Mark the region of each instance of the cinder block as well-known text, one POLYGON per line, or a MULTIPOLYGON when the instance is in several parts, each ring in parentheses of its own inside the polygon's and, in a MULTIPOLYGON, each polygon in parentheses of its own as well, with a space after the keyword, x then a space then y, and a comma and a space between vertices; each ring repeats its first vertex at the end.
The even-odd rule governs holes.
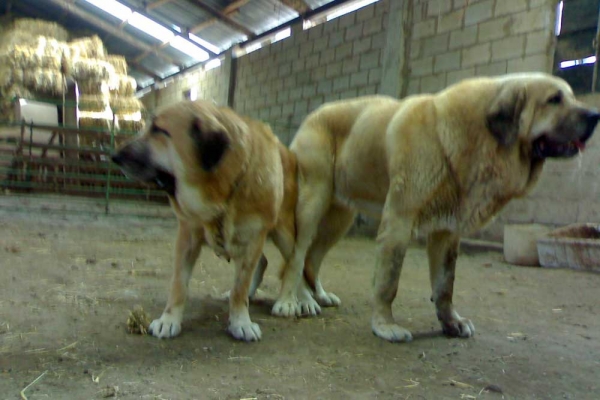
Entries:
POLYGON ((479 64, 485 64, 489 62, 491 58, 491 43, 486 43, 470 47, 462 50, 462 67, 468 67, 479 64))
POLYGON ((538 7, 529 11, 520 13, 514 15, 513 33, 524 33, 544 29, 548 29, 553 26, 552 15, 552 11, 550 7, 538 7))
POLYGON ((511 17, 504 17, 500 18, 496 18, 492 20, 479 24, 478 33, 478 41, 482 43, 490 41, 501 38, 505 38, 510 35, 511 27, 513 23, 511 17))
POLYGON ((421 59, 415 60, 410 63, 410 73, 412 77, 419 77, 429 75, 433 72, 433 57, 426 57, 421 59))
POLYGON ((346 76, 342 76, 340 77, 335 79, 333 83, 333 90, 334 92, 338 92, 349 89, 350 84, 350 77, 346 76))
POLYGON ((531 55, 539 53, 547 53, 550 49, 553 43, 552 36, 552 31, 548 30, 537 31, 539 32, 528 33, 526 41, 526 46, 525 55, 531 55))
POLYGON ((430 0, 427 5, 427 17, 437 17, 448 13, 452 8, 452 0, 430 0))
POLYGON ((356 13, 349 13, 339 18, 339 28, 340 30, 344 28, 350 27, 356 25, 356 13))
POLYGON ((313 41, 313 50, 315 53, 323 50, 327 48, 328 46, 329 41, 329 37, 328 36, 324 36, 313 41))
POLYGON ((367 51, 371 48, 371 37, 366 37, 366 38, 353 42, 352 53, 354 56, 359 55, 367 51))
POLYGON ((345 74, 350 74, 358 71, 359 70, 360 62, 360 58, 359 56, 355 56, 350 59, 344 61, 342 68, 342 73, 345 74))
POLYGON ((523 11, 527 9, 527 2, 522 0, 500 0, 502 1, 497 1, 495 6, 494 13, 495 16, 499 16, 516 13, 523 11))
POLYGON ((377 33, 371 35, 371 48, 376 49, 382 49, 386 46, 387 42, 387 33, 388 32, 385 31, 377 33))
POLYGON ((298 60, 292 62, 292 73, 296 73, 302 71, 303 71, 307 68, 310 69, 315 68, 311 66, 309 67, 306 63, 311 57, 315 57, 316 59, 317 65, 318 67, 318 54, 314 55, 316 56, 309 56, 306 60, 302 59, 296 59, 298 60))
POLYGON ((311 80, 314 82, 318 82, 326 77, 326 71, 327 67, 325 66, 320 66, 316 68, 314 68, 311 72, 311 80))
POLYGON ((278 71, 278 76, 280 77, 289 76, 292 70, 292 66, 291 63, 287 62, 289 63, 284 63, 279 66, 278 71))
POLYGON ((475 68, 471 67, 471 68, 448 72, 446 79, 446 83, 448 86, 458 82, 464 79, 470 78, 475 76, 475 68))
POLYGON ((350 84, 352 87, 363 86, 368 84, 369 72, 370 71, 366 70, 351 75, 350 84))
MULTIPOLYGON (((323 24, 318 24, 320 25, 315 26, 308 30, 308 37, 309 41, 313 41, 323 36, 323 24)), ((277 44, 282 42, 277 42, 279 43, 274 43, 277 44)))
POLYGON ((369 5, 367 6, 362 8, 356 12, 356 20, 359 21, 364 21, 370 19, 372 19, 375 15, 375 6, 373 5, 369 5))
POLYGON ((417 39, 430 36, 434 34, 436 29, 436 19, 427 19, 427 20, 414 24, 413 29, 412 35, 413 39, 417 39))
POLYGON ((303 85, 302 96, 303 98, 307 99, 311 98, 316 95, 317 85, 315 84, 309 84, 304 86, 303 85))
POLYGON ((369 70, 368 84, 377 84, 381 82, 382 74, 382 69, 380 68, 376 68, 369 70))
POLYGON ((442 33, 462 28, 463 20, 465 13, 462 9, 451 13, 442 15, 439 17, 437 31, 438 33, 442 33))
POLYGON ((330 33, 328 45, 329 49, 332 49, 344 42, 344 31, 342 30, 340 31, 330 33))
MULTIPOLYGON (((311 41, 301 45, 299 51, 299 56, 300 58, 304 58, 311 54, 313 51, 313 42, 311 41)), ((268 63, 272 62, 270 61, 272 60, 267 60, 268 63)))
POLYGON ((366 21, 364 21, 363 25, 362 36, 366 36, 374 34, 383 30, 383 17, 381 16, 377 16, 375 17, 370 19, 366 21))
POLYGON ((467 47, 472 45, 476 43, 477 39, 477 26, 472 26, 460 30, 456 30, 451 32, 450 36, 449 49, 453 49, 467 47))
POLYGON ((307 114, 308 112, 308 102, 307 100, 303 100, 301 101, 296 101, 294 104, 294 115, 297 116, 301 115, 303 116, 307 114))
POLYGON ((420 92, 420 79, 418 78, 413 78, 415 79, 410 79, 407 86, 407 95, 412 95, 419 94, 420 92))
POLYGON ((411 41, 410 46, 409 56, 411 60, 422 57, 422 53, 421 48, 422 50, 422 43, 425 41, 422 39, 418 39, 420 40, 415 40, 411 41))
POLYGON ((332 64, 327 66, 326 74, 326 78, 331 78, 336 77, 341 75, 342 68, 343 64, 342 62, 338 62, 334 64, 332 64))
POLYGON ((351 41, 353 41, 361 37, 363 29, 363 21, 352 26, 347 28, 345 34, 344 39, 346 42, 351 41))
POLYGON ((352 88, 342 92, 339 95, 341 100, 342 99, 346 99, 353 98, 357 96, 358 91, 356 88, 352 88))
POLYGON ((528 56, 522 59, 514 60, 510 60, 508 63, 508 73, 518 72, 522 72, 543 71, 550 72, 550 59, 546 54, 536 55, 528 56))
POLYGON ((507 72, 507 61, 496 62, 491 64, 485 65, 480 65, 476 67, 476 76, 496 76, 508 73, 507 72))
POLYGON ((339 61, 352 55, 353 43, 345 43, 345 44, 338 46, 335 50, 335 61, 339 61))
POLYGON ((525 41, 525 36, 516 36, 493 42, 492 45, 492 62, 508 59, 520 57, 524 55, 525 41))
POLYGON ((380 66, 381 50, 376 49, 363 54, 360 57, 360 63, 359 70, 366 70, 374 68, 380 66))
POLYGON ((358 89, 358 96, 362 96, 373 95, 378 93, 378 85, 369 85, 358 89))
POLYGON ((423 55, 426 56, 436 55, 447 51, 449 43, 449 34, 447 33, 434 36, 424 39, 423 50, 423 55))
POLYGON ((318 83, 317 88, 317 93, 320 94, 325 94, 330 93, 333 89, 333 82, 329 80, 323 80, 318 83))
POLYGON ((456 51, 445 53, 435 57, 434 66, 434 71, 435 73, 447 71, 459 69, 460 65, 460 57, 461 55, 460 50, 456 50, 456 51))
POLYGON ((493 14, 493 10, 494 0, 486 0, 476 3, 469 3, 466 9, 465 16, 465 26, 468 26, 482 22, 491 18, 493 14))
POLYGON ((290 100, 294 100, 294 101, 302 98, 302 96, 303 88, 293 88, 290 92, 290 97, 289 95, 290 100))
POLYGON ((446 86, 446 76, 445 72, 440 74, 423 77, 421 80, 421 93, 435 93, 445 88, 446 86))
POLYGON ((322 51, 320 54, 320 59, 319 64, 320 66, 324 66, 329 64, 334 61, 335 56, 335 52, 333 48, 322 51))

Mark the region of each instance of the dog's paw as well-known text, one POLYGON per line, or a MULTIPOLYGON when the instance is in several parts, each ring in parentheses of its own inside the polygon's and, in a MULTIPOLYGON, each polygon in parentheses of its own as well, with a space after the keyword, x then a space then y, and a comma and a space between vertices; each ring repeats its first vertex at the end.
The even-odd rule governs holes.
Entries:
POLYGON ((229 323, 228 331, 234 338, 238 340, 242 340, 248 342, 259 341, 262 335, 261 330, 258 324, 249 321, 245 323, 229 323))
POLYGON ((458 317, 452 319, 448 321, 441 321, 442 329, 444 334, 450 337, 471 338, 475 333, 475 329, 473 323, 469 319, 458 317))
POLYGON ((166 338, 171 338, 176 336, 180 334, 181 330, 181 319, 169 314, 164 314, 164 313, 160 318, 153 321, 152 322, 149 327, 149 332, 154 336, 161 339, 166 338))
POLYGON ((323 307, 337 307, 341 305, 341 301, 335 294, 331 293, 324 292, 322 293, 314 295, 316 299, 319 304, 323 307))
POLYGON ((315 316, 321 314, 321 308, 317 301, 313 297, 311 292, 306 288, 300 288, 297 294, 299 305, 300 303, 301 316, 315 316))
POLYGON ((403 328, 396 324, 380 323, 376 324, 372 323, 372 330, 375 335, 385 340, 392 342, 408 342, 412 341, 412 334, 407 330, 403 328))
POLYGON ((289 317, 300 316, 302 312, 301 305, 296 298, 281 298, 276 301, 273 307, 271 313, 276 316, 285 317, 289 317))

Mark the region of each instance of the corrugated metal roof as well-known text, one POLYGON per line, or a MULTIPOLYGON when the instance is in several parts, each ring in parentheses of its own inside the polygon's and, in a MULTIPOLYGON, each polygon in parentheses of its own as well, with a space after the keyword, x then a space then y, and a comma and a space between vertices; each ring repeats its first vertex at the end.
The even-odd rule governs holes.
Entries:
MULTIPOLYGON (((287 6, 280 0, 117 0, 125 5, 160 23, 174 32, 192 33, 223 51, 236 44, 252 38, 277 27, 298 17, 298 12, 287 6)), ((96 33, 101 37, 110 53, 123 55, 128 59, 131 73, 142 87, 158 78, 163 79, 199 61, 167 45, 163 45, 156 39, 127 24, 83 0, 20 0, 12 3, 13 12, 26 16, 53 20, 65 26, 68 30, 77 32, 96 33)), ((309 7, 313 10, 333 2, 340 3, 342 0, 305 0, 309 7)))

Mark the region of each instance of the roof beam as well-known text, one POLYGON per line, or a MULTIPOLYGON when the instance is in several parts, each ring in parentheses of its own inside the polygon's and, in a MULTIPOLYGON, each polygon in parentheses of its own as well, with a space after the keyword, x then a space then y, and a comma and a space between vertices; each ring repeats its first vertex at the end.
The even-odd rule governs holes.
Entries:
POLYGON ((310 10, 310 6, 307 4, 305 0, 279 0, 279 2, 290 8, 294 9, 298 14, 302 15, 305 13, 310 10))
POLYGON ((134 69, 138 70, 138 71, 151 77, 156 81, 162 81, 160 80, 164 79, 155 72, 150 70, 141 64, 135 61, 128 61, 128 62, 132 67, 134 69))
POLYGON ((173 0, 158 0, 154 2, 147 5, 145 8, 146 11, 149 11, 162 6, 166 4, 175 1, 173 0))
POLYGON ((78 7, 74 4, 65 0, 48 0, 46 1, 59 7, 70 14, 83 20, 87 23, 101 30, 113 35, 132 46, 150 54, 153 53, 162 58, 169 63, 180 67, 178 62, 165 54, 160 53, 157 49, 150 45, 144 43, 140 40, 130 35, 124 31, 118 29, 118 27, 101 19, 78 7))
POLYGON ((240 24, 228 17, 225 13, 215 9, 200 0, 190 0, 190 2, 209 14, 225 23, 235 30, 243 33, 250 38, 255 37, 255 33, 246 27, 240 24))
MULTIPOLYGON (((247 4, 251 0, 237 0, 229 5, 223 10, 223 14, 229 17, 231 15, 235 13, 242 7, 247 4)), ((189 33, 196 33, 208 27, 213 25, 220 20, 216 18, 211 18, 189 29, 189 33)))

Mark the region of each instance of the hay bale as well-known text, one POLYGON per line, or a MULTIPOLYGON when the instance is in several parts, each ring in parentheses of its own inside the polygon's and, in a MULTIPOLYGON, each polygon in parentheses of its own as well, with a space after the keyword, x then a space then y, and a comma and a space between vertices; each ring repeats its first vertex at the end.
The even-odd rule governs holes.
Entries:
POLYGON ((8 87, 0 89, 0 94, 3 100, 11 102, 16 98, 34 99, 34 97, 31 91, 21 85, 16 85, 14 84, 8 87))
POLYGON ((79 97, 78 108, 80 111, 87 112, 101 112, 106 111, 109 107, 109 99, 107 95, 101 95, 82 95, 79 97))
POLYGON ((110 91, 112 95, 117 95, 125 97, 130 97, 134 95, 137 88, 137 81, 132 77, 125 75, 117 75, 114 80, 111 84, 110 91))
POLYGON ((74 40, 68 43, 71 57, 75 59, 76 58, 81 58, 100 59, 104 60, 106 57, 106 53, 103 42, 101 40, 96 34, 90 37, 86 37, 74 40))
POLYGON ((142 120, 135 121, 133 120, 117 119, 117 128, 120 132, 125 133, 133 134, 138 132, 142 130, 146 123, 142 120))
POLYGON ((48 69, 61 70, 62 58, 61 54, 54 54, 50 52, 46 53, 36 47, 24 46, 15 46, 6 54, 11 60, 12 65, 19 68, 28 69, 41 68, 48 69))
POLYGON ((23 83, 29 90, 51 94, 59 94, 63 93, 65 81, 62 72, 58 69, 36 68, 38 69, 29 69, 24 71, 23 78, 23 83))
POLYGON ((39 19, 21 18, 15 20, 12 25, 14 30, 31 32, 30 33, 35 36, 44 36, 52 38, 56 40, 66 42, 69 37, 67 30, 57 23, 39 19))
POLYGON ((0 61, 0 88, 6 88, 12 85, 23 85, 23 70, 19 68, 16 68, 12 66, 3 64, 0 61))
POLYGON ((89 81, 93 80, 100 81, 107 81, 112 79, 115 75, 114 67, 107 62, 99 59, 87 59, 79 58, 77 59, 73 59, 69 69, 71 76, 77 81, 89 81))
POLYGON ((83 117, 79 119, 79 128, 84 130, 107 131, 111 131, 112 120, 105 119, 99 118, 83 117))
POLYGON ((80 95, 107 95, 109 92, 109 85, 108 81, 88 80, 81 80, 77 82, 78 90, 80 95))
POLYGON ((115 114, 131 114, 142 111, 143 106, 140 100, 134 97, 110 96, 110 106, 115 114))
POLYGON ((120 75, 127 75, 128 71, 128 68, 127 63, 125 57, 118 55, 107 55, 106 57, 106 61, 110 63, 114 68, 116 73, 120 75))

